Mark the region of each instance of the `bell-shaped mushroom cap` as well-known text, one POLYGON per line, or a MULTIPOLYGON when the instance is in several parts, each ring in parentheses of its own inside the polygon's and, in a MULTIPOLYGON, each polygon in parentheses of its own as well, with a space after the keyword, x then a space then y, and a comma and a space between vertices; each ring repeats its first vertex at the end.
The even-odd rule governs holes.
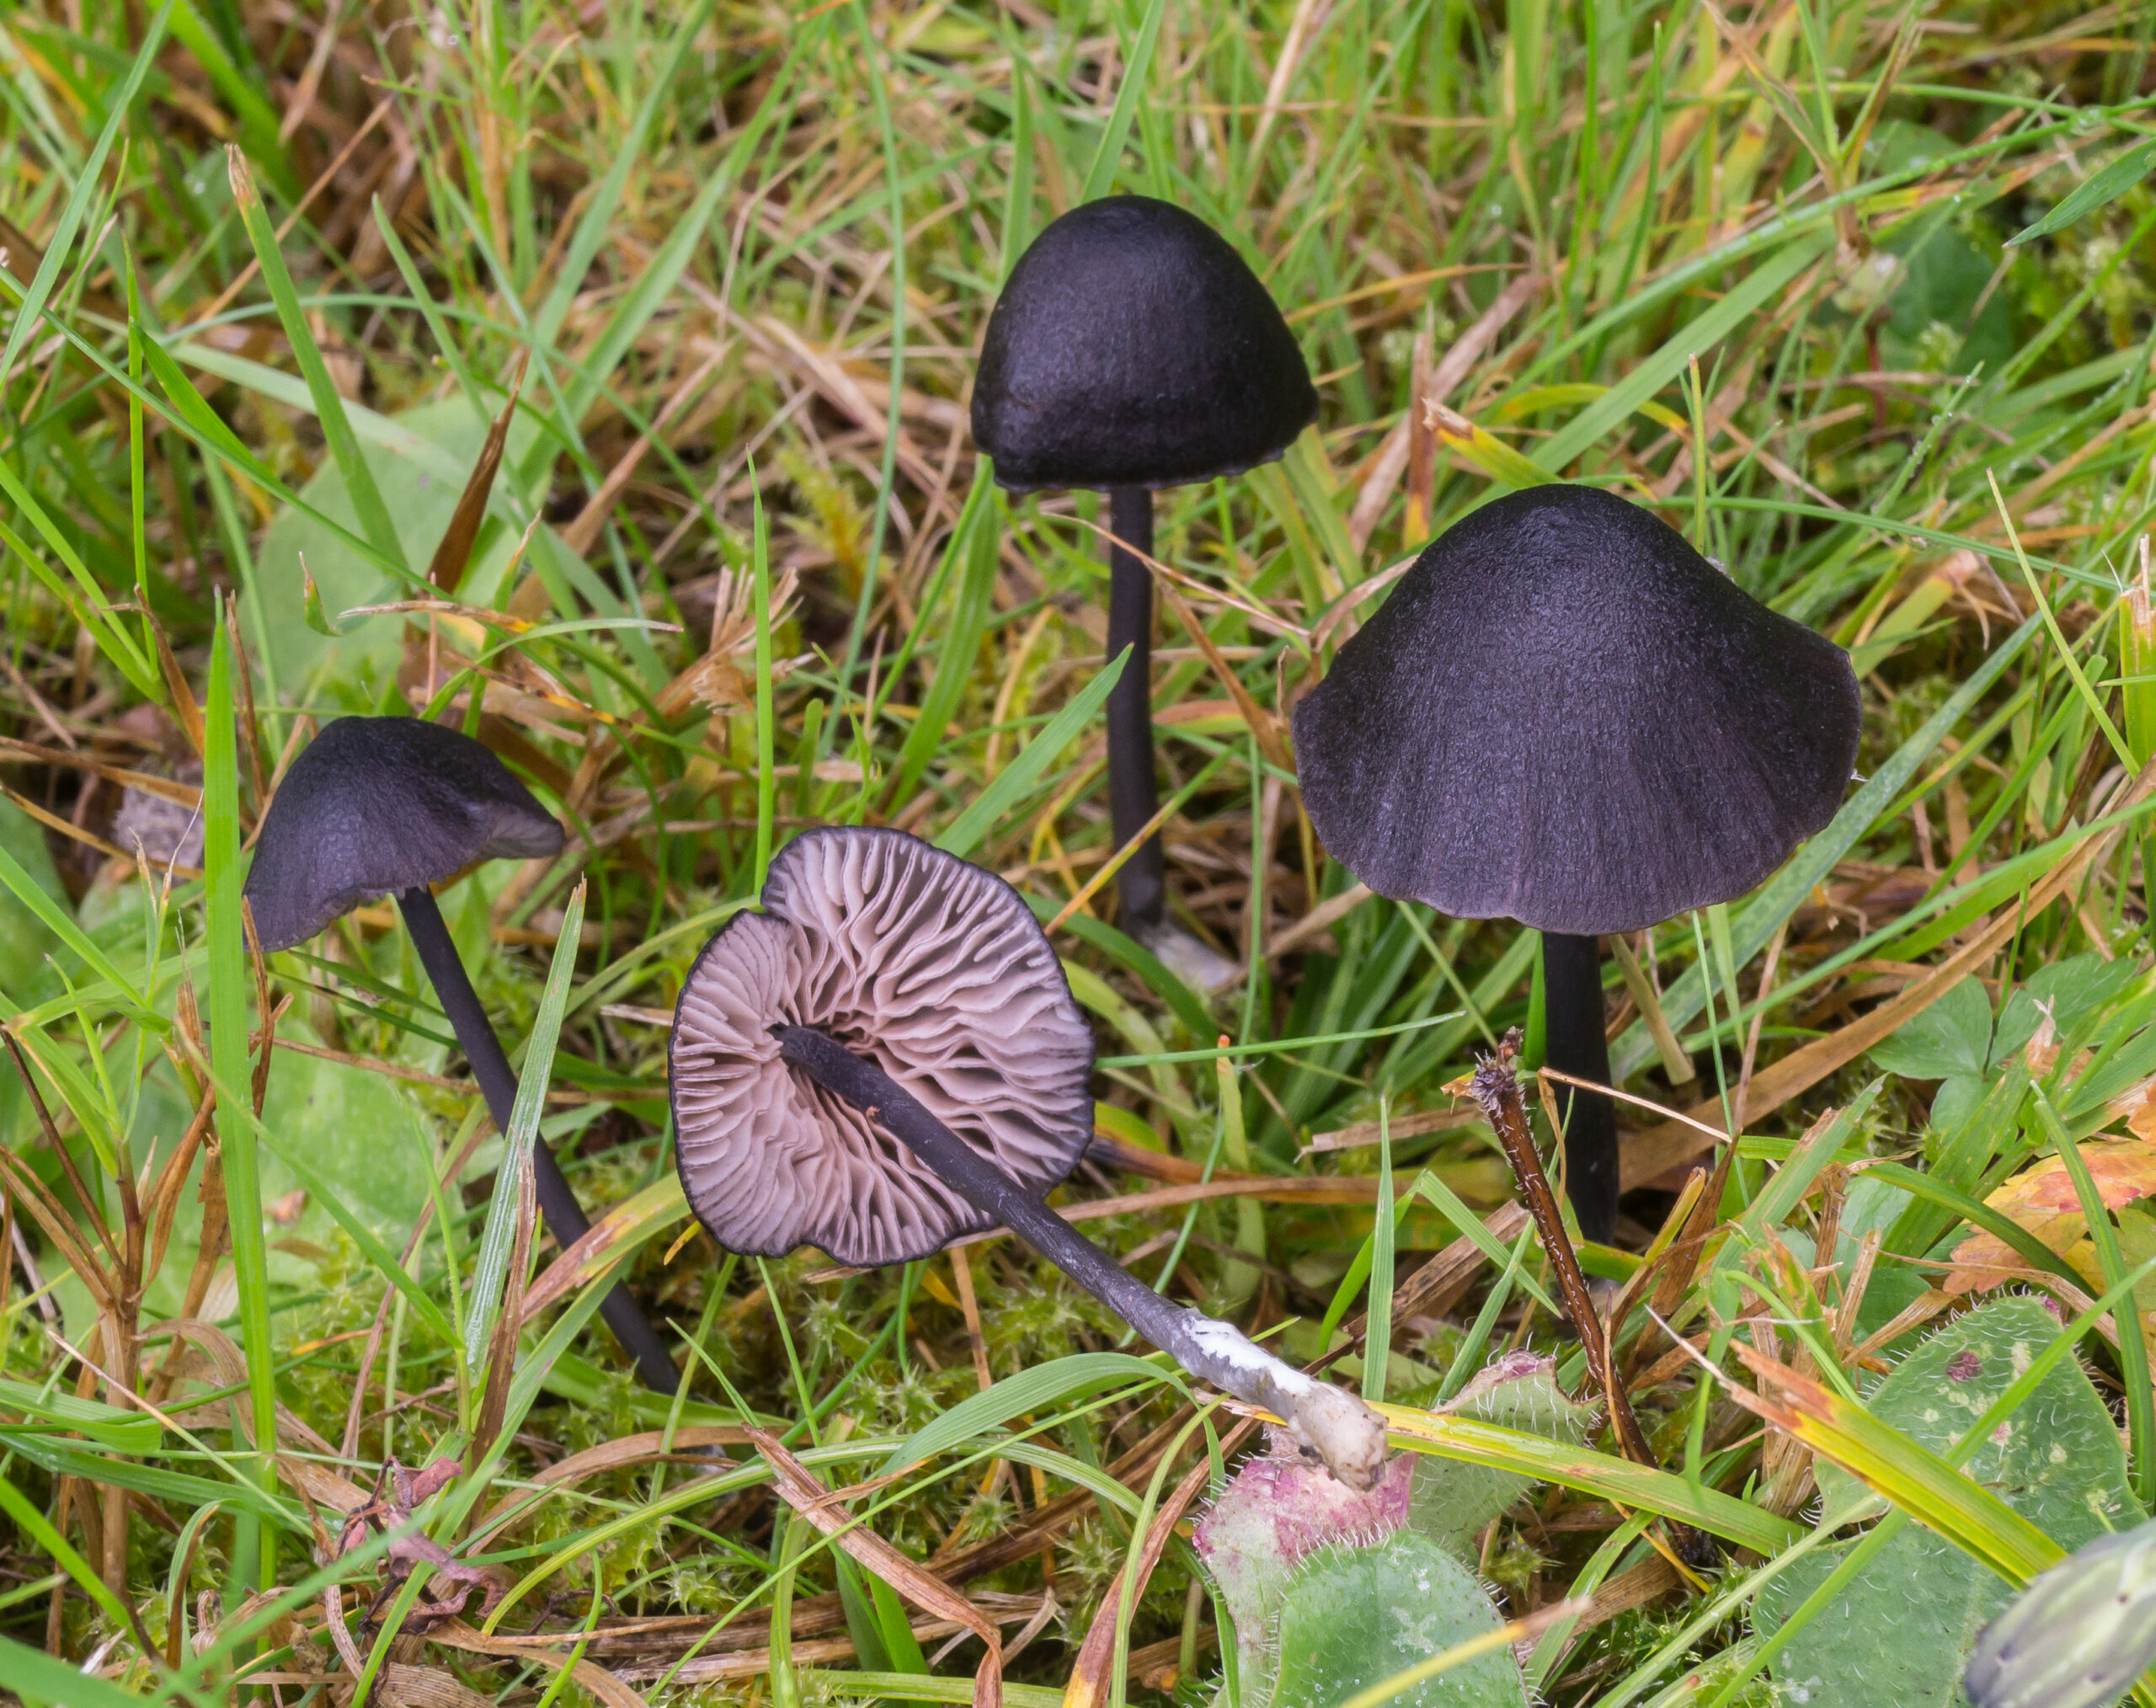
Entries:
POLYGON ((1511 494, 1467 516, 1430 546, 1293 717, 1303 799, 1327 849, 1373 889, 1467 918, 1507 916, 1547 931, 1590 936, 1634 930, 1748 891, 1835 814, 1850 778, 1860 738, 1860 694, 1849 657, 1821 635, 1751 599, 1646 510, 1585 485, 1551 485, 1511 494))
POLYGON ((564 846, 561 826, 490 750, 459 731, 413 717, 344 717, 328 724, 288 770, 264 819, 244 891, 264 948, 283 948, 311 937, 360 902, 418 885, 440 883, 481 860, 552 857, 564 846))
POLYGON ((785 1064, 769 1028, 782 1023, 816 1027, 874 1062, 953 1131, 1028 1190, 1044 1193, 1073 1168, 1091 1134, 1093 1039, 1046 937, 1019 894, 1001 878, 902 832, 854 827, 811 831, 790 844, 771 862, 759 914, 739 913, 707 944, 683 985, 669 1050, 678 1166, 689 1204, 723 1248, 746 1255, 776 1256, 812 1244, 842 1262, 867 1268, 926 1257, 958 1236, 992 1225, 874 1122, 785 1064))
POLYGON ((1119 196, 1089 202, 1059 217, 1041 232, 1016 264, 989 322, 972 398, 974 441, 994 459, 996 480, 1008 488, 1166 487, 1234 473, 1278 456, 1316 414, 1317 398, 1299 349, 1270 295, 1234 248, 1206 224, 1174 205, 1145 197, 1119 196))

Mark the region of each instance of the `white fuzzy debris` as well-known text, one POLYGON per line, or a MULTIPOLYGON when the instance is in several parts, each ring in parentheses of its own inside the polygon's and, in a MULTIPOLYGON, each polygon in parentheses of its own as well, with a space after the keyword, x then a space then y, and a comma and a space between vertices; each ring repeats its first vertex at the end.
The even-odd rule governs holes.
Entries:
POLYGON ((1314 1383, 1311 1392, 1299 1400, 1286 1420, 1294 1433, 1322 1460, 1332 1474, 1352 1488, 1365 1491, 1375 1486, 1383 1476, 1388 1452, 1385 1427, 1379 1415, 1356 1396, 1342 1390, 1314 1383))
POLYGON ((1254 1342, 1232 1325, 1193 1311, 1187 1320, 1187 1332, 1200 1360, 1211 1362, 1216 1368, 1194 1371, 1241 1398, 1277 1410, 1295 1441, 1349 1488, 1368 1492, 1383 1476, 1388 1452, 1383 1419, 1353 1395, 1318 1381, 1289 1365, 1254 1342))
POLYGON ((1285 1397, 1299 1397, 1316 1385, 1309 1379, 1255 1343, 1232 1324, 1194 1312, 1189 1321, 1189 1335, 1201 1353, 1219 1362, 1229 1374, 1251 1383, 1267 1381, 1285 1397))

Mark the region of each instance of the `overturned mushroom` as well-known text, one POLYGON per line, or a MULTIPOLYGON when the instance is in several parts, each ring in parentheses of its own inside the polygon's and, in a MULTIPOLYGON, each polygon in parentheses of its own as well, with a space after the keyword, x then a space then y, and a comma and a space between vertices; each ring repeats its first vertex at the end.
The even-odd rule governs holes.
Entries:
MULTIPOLYGON (((519 1083, 467 973, 430 888, 487 859, 551 857, 564 843, 560 826, 489 750, 456 729, 407 717, 349 717, 329 723, 283 777, 265 816, 244 890, 263 948, 285 949, 312 937, 364 900, 394 894, 416 951, 476 1077, 498 1130, 508 1134, 519 1083)), ((665 1345, 621 1284, 603 1300, 600 1313, 650 1387, 670 1395, 680 1381, 665 1345)), ((590 1224, 552 1152, 541 1142, 533 1147, 535 1194, 547 1227, 564 1247, 588 1231, 590 1224)))
POLYGON ((678 1166, 689 1204, 723 1247, 748 1255, 776 1256, 809 1244, 863 1268, 923 1258, 960 1236, 1000 1224, 1019 1236, 1193 1374, 1283 1417, 1299 1443, 1344 1481, 1365 1488, 1381 1473, 1385 1452, 1383 1422, 1357 1398, 1295 1371, 1226 1323, 1163 1299, 1065 1223, 1043 1200, 1081 1156, 1092 1131, 1092 1038, 1045 937, 1020 896, 1000 878, 902 832, 856 828, 810 831, 772 862, 759 913, 738 914, 708 943, 683 985, 669 1051, 678 1166))

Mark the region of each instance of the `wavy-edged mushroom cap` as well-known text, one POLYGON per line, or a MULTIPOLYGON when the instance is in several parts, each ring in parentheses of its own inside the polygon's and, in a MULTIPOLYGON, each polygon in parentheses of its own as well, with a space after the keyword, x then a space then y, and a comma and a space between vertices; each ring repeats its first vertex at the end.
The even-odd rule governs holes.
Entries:
POLYGON ((288 770, 265 816, 244 890, 264 948, 283 948, 308 939, 360 902, 419 885, 436 883, 484 859, 550 857, 564 846, 562 828, 491 750, 456 730, 414 717, 347 717, 329 723, 288 770))
POLYGON ((1044 1193, 1072 1169, 1091 1135, 1093 1039, 1046 937, 1022 898, 1002 879, 901 831, 837 827, 803 835, 773 859, 761 898, 765 912, 736 914, 707 945, 682 988, 669 1050, 677 1162, 688 1203, 723 1248, 746 1255, 777 1256, 811 1244, 841 1262, 867 1268, 926 1257, 956 1237, 992 1225, 885 1130, 784 1063, 769 1028, 780 1023, 816 1027, 877 1065, 1027 1191, 1044 1193))
POLYGON ((1011 489, 1173 486, 1239 472, 1278 457, 1316 414, 1317 398, 1299 349, 1271 296, 1231 245, 1203 222, 1174 205, 1144 196, 1117 196, 1089 202, 1059 216, 1042 232, 1016 263, 987 326, 970 411, 974 442, 993 458, 996 481, 1011 489))
POLYGON ((1747 595, 1649 511, 1593 487, 1559 484, 1513 494, 1469 515, 1428 547, 1369 623, 1341 649, 1329 675, 1293 715, 1303 798, 1326 847, 1374 890, 1469 918, 1508 916, 1546 931, 1588 936, 1630 931, 1748 891, 1834 815, 1849 781, 1861 732, 1859 690, 1849 656, 1827 639, 1747 595))

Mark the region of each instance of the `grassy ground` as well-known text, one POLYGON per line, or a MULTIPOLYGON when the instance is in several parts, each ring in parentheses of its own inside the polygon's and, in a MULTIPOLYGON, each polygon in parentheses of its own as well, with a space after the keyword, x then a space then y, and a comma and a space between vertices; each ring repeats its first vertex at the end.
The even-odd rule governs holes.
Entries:
MULTIPOLYGON (((0 19, 0 1077, 13 1257, 0 1285, 0 1680, 29 1698, 221 1700, 243 1668, 284 1702, 345 1698, 353 1669, 394 1700, 963 1696, 980 1646, 893 1592, 961 1583, 1014 1650, 1008 1676, 1209 1697, 1217 1611, 1179 1537, 1139 1593, 1111 1588, 1204 1447, 1177 1393, 1111 1352, 1119 1326, 1008 1241, 867 1275, 724 1257, 670 1198, 664 1029, 681 976, 775 842, 808 824, 955 830, 1056 931, 1097 1020, 1102 1130, 1112 1141, 1062 1193, 1160 1283, 1296 1355, 1374 1295, 1373 1342, 1333 1367, 1392 1401, 1449 1401, 1492 1352, 1529 1346, 1580 1360, 1518 1281, 1481 1257, 1513 1184, 1444 1086, 1531 1017, 1533 942, 1508 923, 1361 899, 1302 818, 1283 714, 1369 606, 1363 586, 1508 486, 1561 474, 1654 504, 1742 587, 1851 648, 1865 688, 1850 808, 1756 895, 1641 935, 1636 990, 1611 969, 1612 1048, 1637 1105, 1620 1248, 1589 1259, 1612 1280, 1680 1226, 1697 1150, 1664 1108, 1746 1135, 1709 1204, 1734 1226, 1664 1262, 1656 1314, 1699 1338, 1712 1380, 1632 1311, 1636 1397, 1660 1480, 1575 1454, 1476 1539, 1508 1614, 1596 1594, 1534 1650, 1530 1676, 1557 1703, 1894 1700, 1829 1637, 1852 1603, 1813 1524, 1813 1451, 2011 1581, 2081 1538, 1866 1433, 1856 1401, 1977 1295, 1945 1261, 1972 1216, 2009 1280, 2073 1316, 2156 1249, 2143 1078, 2156 1067, 2141 857, 2156 707, 2144 566, 2156 190, 2151 12, 2133 7, 1304 0, 1238 8, 38 0, 0 19), (1098 720, 1065 709, 1103 664, 1094 499, 988 499, 994 557, 956 548, 974 353, 1000 277, 1056 213, 1111 189, 1177 200, 1230 235, 1300 337, 1324 401, 1281 464, 1165 496, 1159 550, 1181 603, 1162 615, 1154 688, 1177 917, 1248 970, 1202 999, 1111 930, 1098 720), (553 1022, 542 1129, 590 1205, 624 1204, 622 1273, 696 1374, 670 1407, 629 1380, 579 1278, 542 1298, 513 1377, 482 1268, 500 1146, 386 908, 250 972, 237 907, 245 838, 316 720, 349 711, 456 712, 558 808, 574 835, 559 861, 483 869, 444 905, 511 1049, 553 1022), (493 1579, 507 1611, 391 1576, 378 1539, 334 1565, 339 1513, 389 1460, 456 1460, 427 1533, 493 1579), (857 1563, 773 1498, 743 1406, 907 1558, 857 1563), (2047 1146, 2093 1159, 2094 1234, 2012 1182, 2047 1146), (894 1449, 993 1382, 995 1396, 883 1482, 894 1449), (1731 1545, 1677 1563, 1649 1515, 1720 1531, 1731 1545), (507 441, 461 510, 488 424, 520 382, 507 441), (1239 1197, 1187 1190, 1208 1171, 1262 1177, 1239 1197)), ((2155 1493, 2156 1418, 2136 1311, 2078 1321, 2079 1351, 2155 1493)))

